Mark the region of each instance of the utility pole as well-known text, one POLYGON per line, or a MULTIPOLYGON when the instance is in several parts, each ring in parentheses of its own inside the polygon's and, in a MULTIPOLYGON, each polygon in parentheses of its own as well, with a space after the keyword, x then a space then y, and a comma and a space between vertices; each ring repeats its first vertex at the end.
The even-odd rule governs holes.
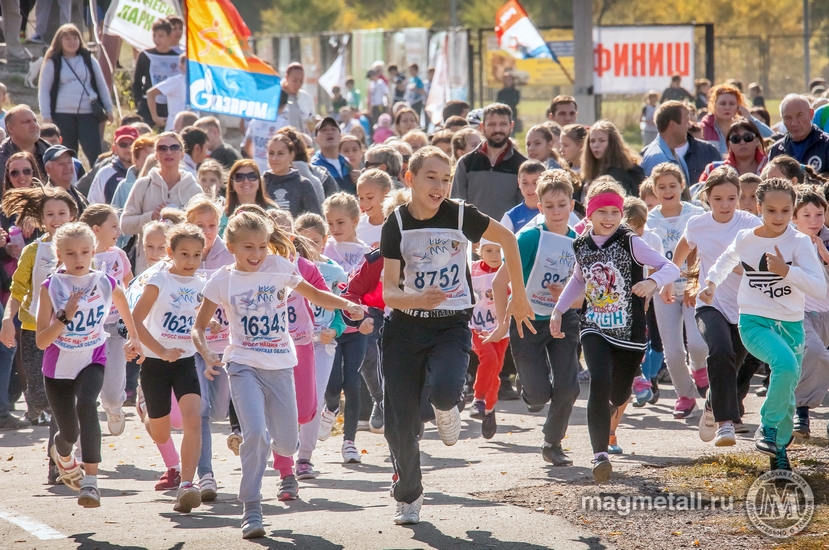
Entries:
POLYGON ((458 19, 457 6, 457 0, 450 0, 450 20, 452 28, 457 28, 460 24, 458 19))
POLYGON ((810 23, 809 0, 803 0, 803 30, 804 34, 803 38, 804 60, 804 74, 806 91, 808 92, 808 86, 811 78, 810 57, 810 23))
POLYGON ((592 0, 573 0, 573 23, 575 72, 574 95, 578 105, 578 122, 584 124, 591 124, 595 122, 595 97, 593 93, 593 42, 592 38, 593 28, 592 0))

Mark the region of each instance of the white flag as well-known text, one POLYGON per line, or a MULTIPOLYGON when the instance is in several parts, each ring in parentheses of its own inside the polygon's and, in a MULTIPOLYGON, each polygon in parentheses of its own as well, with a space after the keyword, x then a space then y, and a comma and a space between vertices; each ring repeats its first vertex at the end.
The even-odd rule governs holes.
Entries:
POLYGON ((448 32, 439 45, 434 64, 435 70, 433 78, 431 81, 429 94, 426 102, 425 109, 429 116, 430 121, 437 126, 443 122, 443 116, 442 112, 445 105, 450 99, 448 51, 448 32))
POLYGON ((336 86, 340 88, 341 92, 345 91, 346 71, 346 56, 345 49, 341 48, 338 56, 326 72, 318 78, 318 84, 327 92, 329 96, 334 97, 333 88, 336 86))

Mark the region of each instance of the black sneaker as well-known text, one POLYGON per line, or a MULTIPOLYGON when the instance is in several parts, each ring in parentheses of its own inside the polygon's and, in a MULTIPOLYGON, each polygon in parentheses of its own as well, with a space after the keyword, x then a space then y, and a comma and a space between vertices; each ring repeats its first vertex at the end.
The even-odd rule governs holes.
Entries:
POLYGON ((495 411, 485 414, 481 426, 482 434, 485 439, 491 439, 495 434, 497 430, 497 424, 495 415, 495 411))
POLYGON ((793 437, 808 439, 810 436, 810 421, 809 408, 806 406, 796 408, 793 425, 793 437))
POLYGON ((372 412, 369 421, 369 428, 372 433, 380 434, 384 433, 384 417, 383 402, 375 402, 373 405, 372 412))
POLYGON ((504 401, 513 400, 517 400, 521 397, 519 395, 508 381, 502 381, 498 394, 498 399, 504 401))
POLYGON ((474 400, 470 408, 470 418, 479 419, 485 419, 485 402, 481 400, 474 400))
POLYGON ((555 466, 568 466, 573 464, 573 461, 568 457, 565 454, 560 443, 555 443, 551 444, 545 443, 542 447, 542 457, 545 462, 553 464, 555 466))
POLYGON ((612 466, 607 455, 603 454, 598 458, 593 460, 592 472, 595 482, 601 484, 608 482, 612 473, 612 466))
POLYGON ((777 435, 777 428, 773 428, 761 425, 758 429, 755 435, 755 449, 768 456, 775 457, 778 451, 778 447, 776 443, 777 435))
POLYGON ((533 413, 539 412, 539 411, 543 410, 545 405, 543 404, 541 405, 527 405, 528 411, 528 412, 533 413))
POLYGON ((60 485, 63 483, 58 479, 60 475, 58 468, 56 464, 51 464, 49 467, 49 471, 47 477, 47 485, 60 485))
POLYGON ((647 402, 650 404, 655 404, 658 402, 660 395, 660 391, 658 383, 658 379, 659 378, 655 377, 651 379, 652 398, 647 402))
POLYGON ((782 447, 777 450, 775 457, 769 459, 773 465, 772 470, 782 470, 793 471, 787 455, 787 451, 785 447, 782 447))
POLYGON ((30 422, 24 418, 25 419, 20 419, 8 413, 5 417, 0 417, 0 431, 18 430, 26 428, 32 425, 30 422))

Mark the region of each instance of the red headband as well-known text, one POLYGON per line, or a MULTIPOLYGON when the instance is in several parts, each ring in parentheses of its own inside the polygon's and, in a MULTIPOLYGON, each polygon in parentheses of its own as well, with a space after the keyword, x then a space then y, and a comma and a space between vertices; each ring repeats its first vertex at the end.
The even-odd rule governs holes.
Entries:
POLYGON ((608 192, 606 193, 602 193, 594 196, 589 199, 587 207, 587 217, 590 217, 594 211, 600 208, 610 206, 618 208, 621 211, 623 211, 624 198, 613 192, 608 192))

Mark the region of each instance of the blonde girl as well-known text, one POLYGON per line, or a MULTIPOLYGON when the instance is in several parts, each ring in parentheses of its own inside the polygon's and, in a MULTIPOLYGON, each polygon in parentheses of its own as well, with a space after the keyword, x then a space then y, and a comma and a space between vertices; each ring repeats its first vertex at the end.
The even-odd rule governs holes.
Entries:
POLYGON ((343 192, 329 196, 323 204, 323 214, 326 220, 330 236, 327 241, 323 253, 336 262, 349 274, 357 268, 364 260, 364 255, 369 249, 356 232, 360 222, 360 205, 353 195, 343 192))
POLYGON ((382 204, 385 198, 392 188, 392 181, 386 172, 375 168, 366 171, 361 174, 357 182, 357 193, 361 213, 356 231, 358 239, 373 248, 379 245, 381 231, 384 220, 382 204))
MULTIPOLYGON (((90 226, 96 238, 95 261, 96 268, 114 279, 122 290, 126 288, 133 278, 130 262, 125 252, 115 245, 121 234, 118 212, 109 204, 94 204, 87 208, 81 216, 80 221, 90 226)), ((126 397, 126 360, 123 349, 124 339, 117 333, 116 326, 119 319, 117 310, 113 304, 105 320, 105 330, 109 335, 106 342, 107 362, 103 387, 101 391, 101 403, 107 414, 107 424, 111 435, 117 436, 122 434, 125 427, 126 418, 122 407, 126 397)))
POLYGON ((104 381, 107 360, 105 322, 110 306, 114 303, 132 337, 125 346, 125 354, 131 358, 143 355, 141 344, 136 337, 135 325, 122 289, 113 278, 100 271, 91 271, 96 242, 92 230, 84 223, 68 223, 58 229, 53 236, 56 260, 64 267, 44 280, 39 290, 36 339, 37 348, 44 350, 42 372, 47 395, 58 430, 48 451, 58 468, 61 482, 79 492, 78 504, 86 508, 100 507, 100 494, 97 484, 98 465, 101 461, 101 435, 96 402, 104 381), (73 446, 80 437, 83 471, 73 455, 73 446))
POLYGON ((234 264, 220 269, 211 278, 204 290, 204 298, 193 331, 194 342, 206 365, 205 376, 211 380, 218 372, 216 367, 226 365, 230 380, 231 393, 239 415, 244 443, 240 450, 242 474, 238 499, 243 503, 242 537, 246 539, 265 536, 261 506, 261 483, 271 450, 287 456, 296 451, 298 418, 293 369, 297 362, 293 341, 288 334, 287 297, 293 289, 313 303, 326 308, 345 310, 356 319, 361 319, 363 311, 360 307, 329 293, 320 291, 303 281, 289 257, 295 253, 289 238, 278 230, 267 217, 247 211, 240 211, 229 221, 226 233, 228 250, 236 257, 234 264), (222 359, 207 347, 206 331, 219 304, 226 311, 230 325, 229 344, 222 359), (268 254, 273 234, 280 240, 275 254, 268 254))

